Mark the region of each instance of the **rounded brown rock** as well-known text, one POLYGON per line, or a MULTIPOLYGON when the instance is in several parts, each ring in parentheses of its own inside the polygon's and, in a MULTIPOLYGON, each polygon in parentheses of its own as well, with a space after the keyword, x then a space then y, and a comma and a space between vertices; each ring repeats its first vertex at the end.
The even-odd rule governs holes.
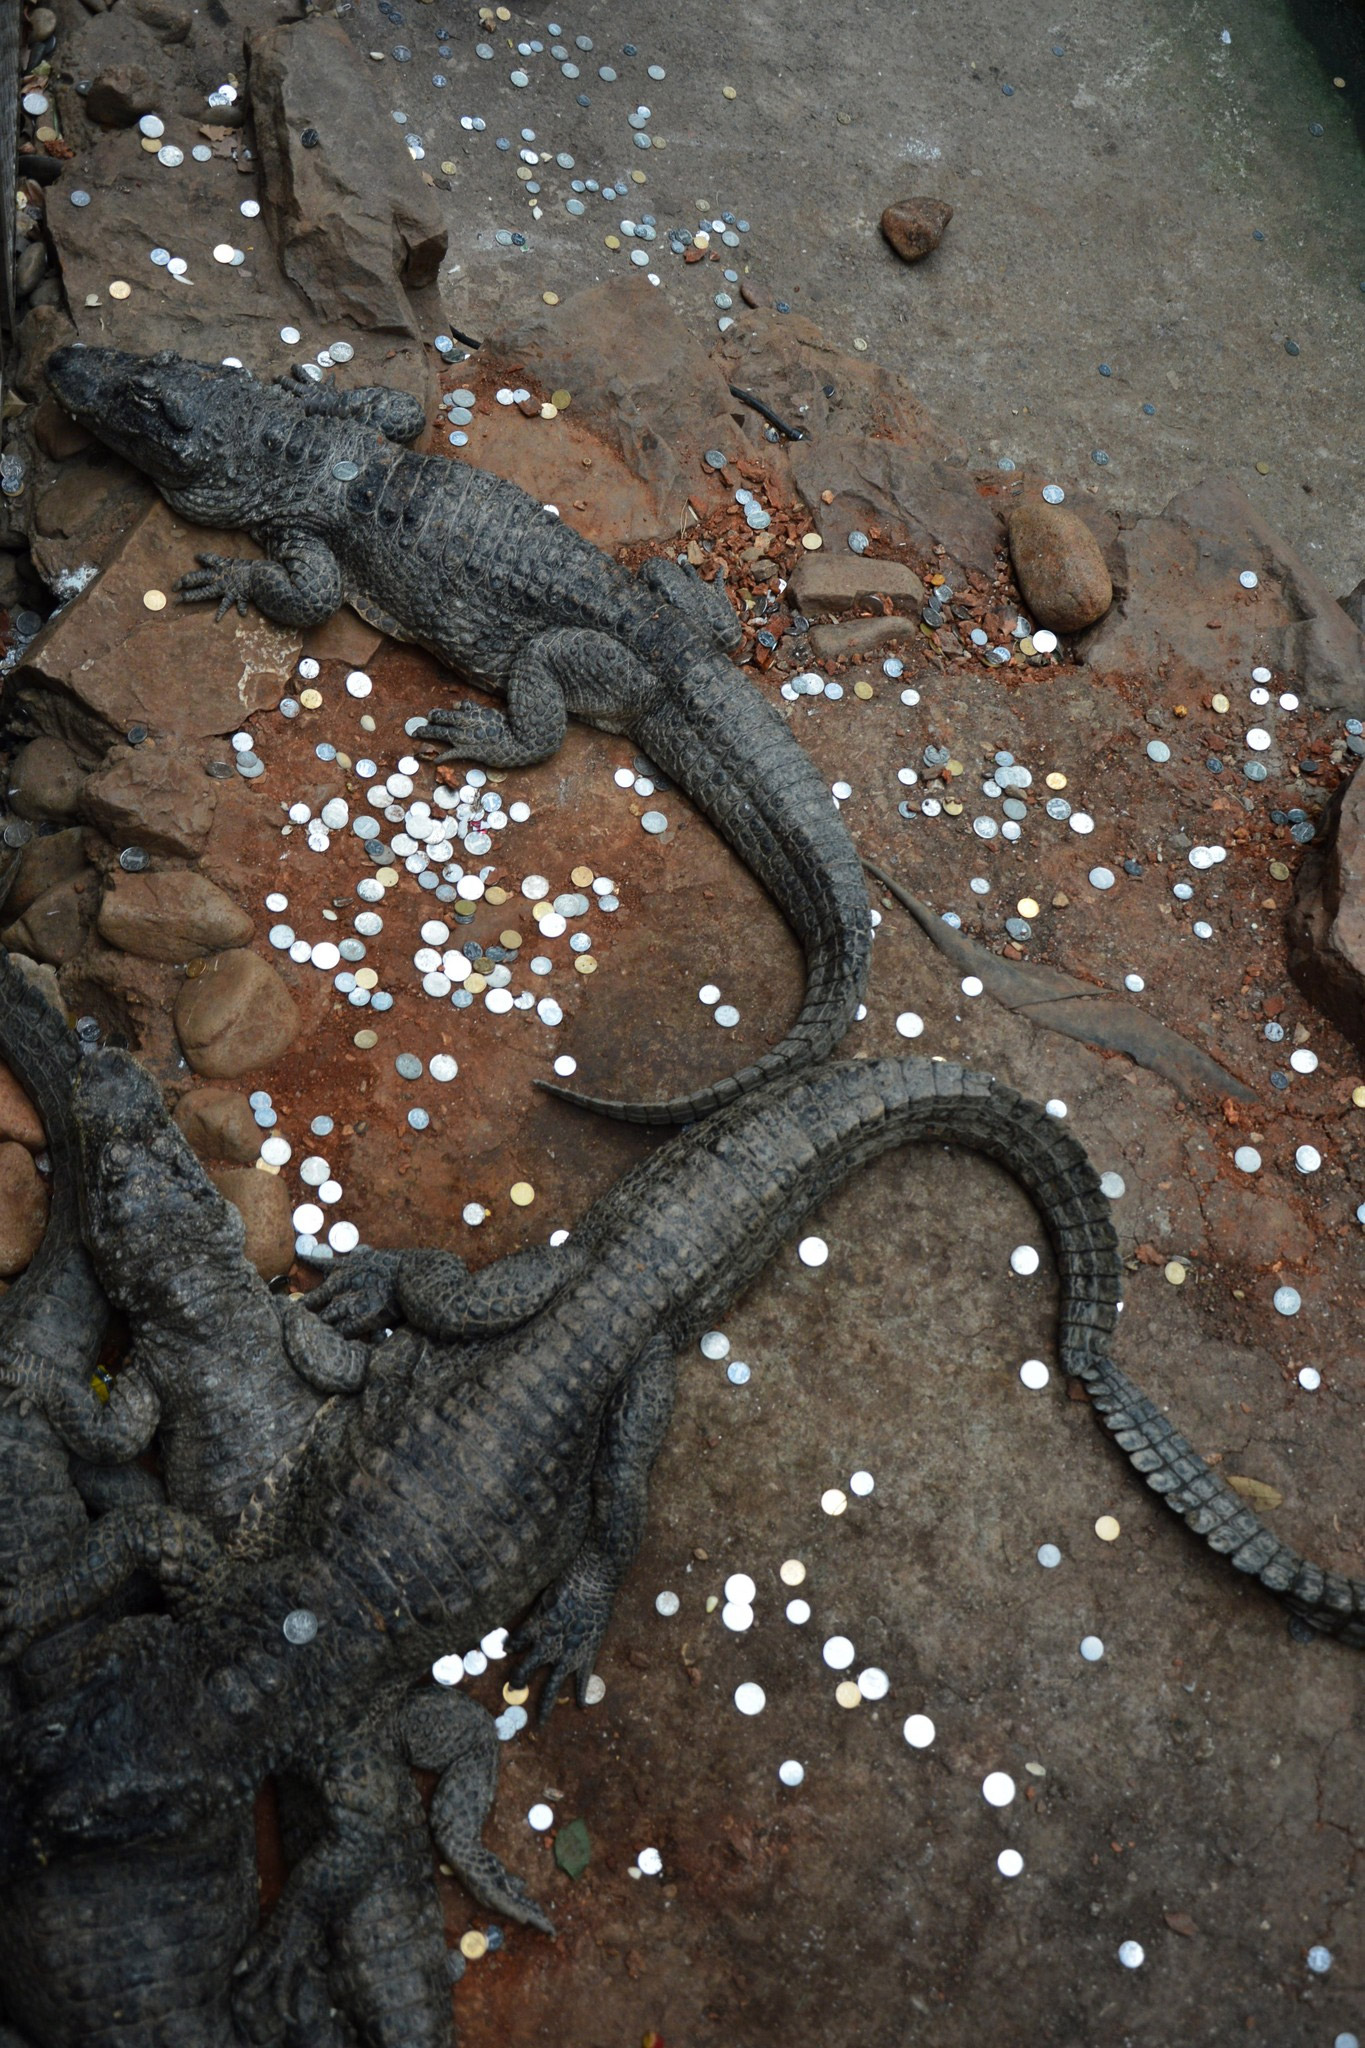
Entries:
POLYGON ((175 1121, 196 1155, 204 1160, 254 1166, 264 1133, 257 1124, 247 1097, 231 1089, 207 1087, 193 1089, 180 1100, 174 1111, 175 1121))
POLYGON ((25 745, 16 756, 10 777, 9 808, 25 820, 66 820, 76 815, 86 776, 74 754, 62 739, 42 734, 25 745))
POLYGON ((19 1273, 30 1263, 43 1237, 48 1213, 48 1194, 29 1150, 21 1142, 0 1142, 0 1276, 9 1278, 19 1273))
POLYGON ((1109 609, 1113 596, 1112 583, 1098 541, 1080 516, 1067 508, 1041 503, 1016 507, 1008 520, 1008 537, 1011 556, 1022 598, 1035 623, 1060 632, 1075 633, 1095 623, 1109 609))
POLYGON ((296 1037, 302 1021, 295 1000, 275 970, 251 951, 236 948, 208 958, 202 973, 184 983, 174 1005, 174 1024, 189 1065, 197 1073, 210 1078, 231 1079, 277 1060, 296 1037))
POLYGON ((882 213, 880 223, 882 235, 897 255, 907 263, 917 262, 937 248, 954 211, 950 204, 934 197, 918 196, 892 203, 882 213))
POLYGON ((267 1282, 287 1273, 294 1259, 294 1236, 291 1206, 288 1191, 282 1177, 243 1165, 215 1165, 207 1168, 210 1180, 241 1215, 245 1230, 244 1255, 267 1282))
POLYGON ((112 877, 101 904, 97 928, 103 940, 122 951, 151 960, 182 962, 246 945, 254 933, 253 919, 227 893, 201 874, 180 870, 117 874, 112 877))

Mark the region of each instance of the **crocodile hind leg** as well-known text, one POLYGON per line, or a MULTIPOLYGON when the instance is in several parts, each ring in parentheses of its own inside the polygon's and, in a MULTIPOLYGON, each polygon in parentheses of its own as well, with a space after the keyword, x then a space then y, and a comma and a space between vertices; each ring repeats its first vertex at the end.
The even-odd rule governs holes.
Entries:
POLYGON ((505 712, 470 703, 435 709, 415 737, 442 745, 446 751, 437 759, 466 758, 494 767, 522 767, 549 757, 563 742, 569 712, 606 730, 621 730, 650 706, 661 688, 658 677, 612 635, 587 628, 559 628, 531 636, 520 645, 502 688, 507 707, 505 712))
POLYGON ((724 564, 718 568, 714 581, 705 581, 689 561, 679 561, 669 557, 651 557, 640 567, 640 579, 684 614, 697 632, 722 652, 732 653, 742 641, 742 626, 726 593, 724 564))
POLYGON ((400 1725, 404 1749, 413 1768, 441 1771, 429 1813, 429 1826, 438 1848, 472 1896, 485 1906, 553 1936, 554 1927, 522 1882, 482 1843, 481 1832, 495 1795, 498 1771, 498 1737, 492 1718, 473 1698, 453 1689, 436 1693, 425 1689, 412 1695, 403 1708, 400 1725))
POLYGON ((280 1322, 286 1353, 298 1376, 317 1391, 326 1394, 355 1393, 367 1383, 371 1359, 371 1345, 346 1335, 306 1307, 309 1297, 280 1303, 280 1322))
POLYGON ((567 1679, 576 1675, 580 1705, 609 1622, 615 1597, 638 1548, 646 1521, 649 1475, 671 1419, 676 1379, 675 1352, 667 1335, 651 1339, 617 1387, 603 1419, 601 1440, 592 1473, 592 1507, 584 1539, 562 1579, 544 1593, 526 1622, 509 1638, 508 1651, 519 1658, 512 1681, 519 1686, 541 1665, 550 1665, 538 1707, 543 1723, 567 1679))
POLYGON ((451 1342, 495 1335, 514 1329, 541 1311, 583 1268, 584 1256, 571 1240, 560 1246, 536 1246, 505 1256, 472 1273, 457 1256, 438 1250, 412 1250, 403 1255, 398 1273, 397 1302, 402 1315, 416 1329, 435 1340, 451 1342))

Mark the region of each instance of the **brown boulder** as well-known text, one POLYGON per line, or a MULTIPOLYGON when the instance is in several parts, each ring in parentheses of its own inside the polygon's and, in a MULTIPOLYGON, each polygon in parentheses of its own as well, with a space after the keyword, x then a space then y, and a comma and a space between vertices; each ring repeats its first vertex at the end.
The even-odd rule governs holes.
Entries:
POLYGON ((71 320, 61 307, 50 305, 34 305, 18 324, 13 357, 6 364, 9 382, 20 396, 35 401, 43 395, 45 369, 48 358, 56 348, 66 345, 77 337, 71 320))
POLYGON ((22 916, 27 909, 54 884, 81 874, 88 867, 84 847, 85 832, 78 826, 30 840, 23 853, 15 880, 6 899, 6 908, 16 917, 22 916))
POLYGON ((181 1098, 174 1111, 175 1120, 194 1152, 202 1159, 252 1166, 258 1157, 264 1133, 257 1124, 247 1098, 233 1090, 218 1088, 195 1088, 181 1098))
POLYGON ((84 103, 89 118, 100 126, 111 128, 125 128, 158 106, 158 90, 152 75, 141 65, 133 62, 107 65, 92 81, 84 103))
POLYGON ((0 1142, 0 1277, 9 1278, 20 1272, 30 1263, 42 1240, 47 1220, 48 1194, 29 1150, 20 1143, 0 1142))
POLYGON ((267 1282, 285 1274, 293 1263, 295 1238, 290 1199, 283 1179, 277 1174, 239 1165, 209 1166, 208 1177, 241 1214, 245 1228, 245 1256, 267 1282))
POLYGON ((46 1134, 42 1121, 29 1098, 8 1066, 0 1064, 0 1140, 17 1143, 34 1153, 46 1149, 46 1134))
POLYGON ((33 420, 34 439, 41 451, 56 461, 63 461, 93 446, 93 437, 68 415, 49 392, 42 399, 36 408, 33 420))
POLYGON ((243 536, 182 524, 158 497, 127 533, 102 573, 54 617, 30 645, 6 687, 7 701, 22 707, 30 728, 61 735, 86 760, 99 760, 108 744, 135 724, 145 724, 155 737, 189 740, 234 731, 251 712, 278 703, 297 660, 301 639, 297 632, 275 626, 254 610, 216 622, 213 606, 182 606, 172 601, 158 611, 143 603, 149 589, 173 598, 174 580, 192 566, 196 552, 256 553, 243 536))
POLYGON ((1035 623, 1060 632, 1078 632, 1100 620, 1113 601, 1113 585, 1098 542, 1080 515, 1063 506, 1042 503, 1017 506, 1010 516, 1007 529, 1010 551, 1020 591, 1035 623))
POLYGON ((97 921, 100 937, 123 952, 154 960, 182 962, 247 944, 255 931, 251 917, 225 892, 201 874, 176 870, 156 873, 115 874, 105 892, 97 921))
POLYGON ((363 329, 390 329, 413 335, 418 325, 404 287, 431 284, 448 245, 446 228, 365 61, 342 30, 327 21, 307 19, 253 33, 249 39, 251 101, 261 170, 261 195, 282 268, 320 318, 349 320, 363 329))
POLYGON ((880 227, 882 235, 898 256, 907 263, 917 262, 936 249, 953 214, 952 205, 931 197, 912 197, 889 205, 881 214, 880 227))
POLYGON ((233 1079, 257 1067, 267 1067, 283 1054, 299 1032, 301 1018, 293 997, 273 967, 250 951, 241 949, 221 953, 207 961, 201 974, 186 981, 175 1002, 174 1023, 188 1063, 196 1073, 212 1078, 233 1079))
POLYGON ((19 817, 28 820, 61 820, 76 816, 85 776, 71 749, 60 738, 40 736, 23 747, 15 759, 10 778, 9 807, 19 817))
POLYGON ((191 858, 201 852, 209 832, 217 799, 217 787, 198 762, 150 745, 111 748, 104 768, 87 780, 82 795, 82 814, 119 848, 131 842, 151 852, 191 858))
POLYGON ((796 486, 826 544, 845 547, 850 530, 874 527, 890 543, 913 546, 926 556, 938 546, 947 551, 937 564, 957 587, 969 569, 993 577, 1003 528, 996 510, 978 491, 974 479, 963 468, 943 461, 920 460, 890 440, 827 433, 788 447, 787 457, 796 486))
POLYGON ((1318 840, 1308 846, 1301 861, 1288 921, 1290 974, 1319 1011, 1330 1018, 1357 1047, 1365 1052, 1365 779, 1358 770, 1350 782, 1336 792, 1327 807, 1318 840))
POLYGON ((0 940, 8 950, 24 952, 39 960, 58 967, 74 957, 81 949, 94 919, 98 902, 98 882, 93 870, 88 868, 76 876, 56 883, 30 904, 22 916, 0 933, 0 940))
POLYGON ((842 659, 868 656, 885 648, 906 642, 918 629, 902 615, 879 615, 838 621, 813 627, 809 637, 810 650, 815 659, 832 663, 842 659))

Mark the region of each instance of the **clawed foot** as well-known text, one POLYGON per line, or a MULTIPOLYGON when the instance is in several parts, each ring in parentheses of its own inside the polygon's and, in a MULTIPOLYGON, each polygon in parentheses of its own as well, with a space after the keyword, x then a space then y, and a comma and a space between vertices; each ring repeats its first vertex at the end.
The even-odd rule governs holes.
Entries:
POLYGON ((231 1996, 234 2018, 244 2040, 272 2048, 282 2039, 310 1974, 308 1958, 298 1939, 272 1939, 269 1926, 248 1943, 234 1968, 231 1996))
POLYGON ((461 745, 461 733, 468 731, 462 720, 461 707, 447 708, 438 707, 430 713, 427 723, 414 731, 411 737, 416 740, 441 747, 443 751, 436 756, 433 766, 459 758, 472 759, 467 740, 461 745))
POLYGON ((574 1676, 579 1704, 586 1705, 586 1688, 609 1623, 615 1587, 605 1562, 587 1551, 577 1557, 558 1586, 543 1596, 524 1624, 508 1639, 508 1653, 519 1658, 512 1675, 512 1684, 523 1686, 540 1666, 550 1666, 539 1700, 538 1717, 542 1723, 548 1718, 564 1685, 574 1676))
POLYGON ((326 1278, 303 1298, 303 1305, 346 1337, 369 1336, 397 1319, 396 1291, 400 1254, 363 1247, 346 1255, 329 1268, 326 1278))
POLYGON ((211 553, 200 553, 195 558, 203 566, 180 577, 175 586, 181 603, 218 600, 216 619, 220 622, 234 603, 240 615, 246 616, 251 592, 252 561, 243 557, 229 557, 211 553))

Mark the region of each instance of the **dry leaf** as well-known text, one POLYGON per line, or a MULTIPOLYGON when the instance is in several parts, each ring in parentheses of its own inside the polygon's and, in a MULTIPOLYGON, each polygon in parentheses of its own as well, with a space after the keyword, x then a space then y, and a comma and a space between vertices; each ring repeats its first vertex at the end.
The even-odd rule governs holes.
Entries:
POLYGON ((1168 1911, 1163 1914, 1166 1925, 1173 1931, 1188 1938, 1194 1938, 1200 1932, 1189 1915, 1178 1911, 1168 1911))
POLYGON ((1282 1492, 1273 1486, 1253 1478, 1228 1474, 1226 1483, 1254 1508, 1263 1511, 1273 1510, 1281 1506, 1284 1498, 1282 1492))

